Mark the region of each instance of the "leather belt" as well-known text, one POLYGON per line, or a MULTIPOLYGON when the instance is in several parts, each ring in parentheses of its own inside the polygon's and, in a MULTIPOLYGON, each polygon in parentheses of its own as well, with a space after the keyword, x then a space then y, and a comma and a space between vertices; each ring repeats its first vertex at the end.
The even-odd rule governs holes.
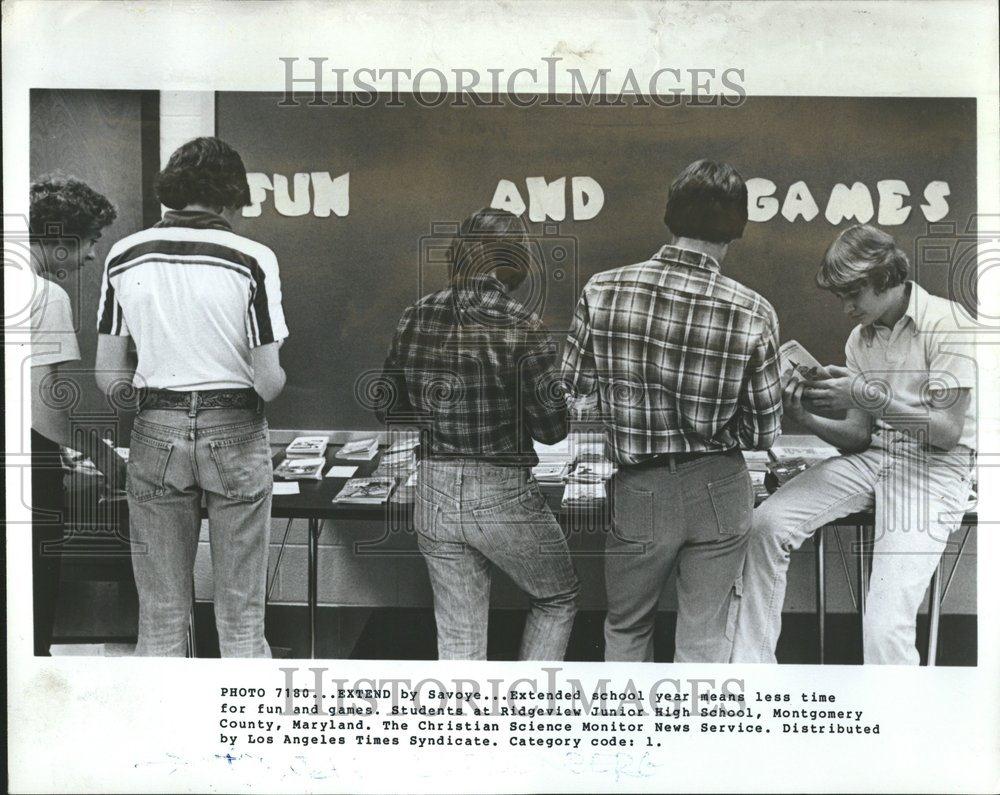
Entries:
POLYGON ((205 390, 186 392, 171 390, 150 389, 141 391, 139 398, 139 409, 179 410, 238 409, 261 410, 264 403, 253 388, 245 389, 229 389, 205 390))
POLYGON ((679 466, 708 456, 740 454, 740 450, 736 447, 728 450, 717 450, 658 454, 634 464, 623 465, 625 469, 638 469, 662 466, 679 466))

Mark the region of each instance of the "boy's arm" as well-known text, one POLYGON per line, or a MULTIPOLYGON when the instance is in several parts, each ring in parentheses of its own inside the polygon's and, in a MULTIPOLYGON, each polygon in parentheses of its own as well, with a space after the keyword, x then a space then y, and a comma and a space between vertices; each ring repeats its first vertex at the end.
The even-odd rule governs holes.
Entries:
POLYGON ((929 385, 924 389, 921 406, 913 406, 896 397, 889 386, 877 381, 868 380, 861 374, 854 374, 845 368, 832 366, 827 368, 834 377, 825 381, 816 382, 806 389, 810 405, 823 410, 846 410, 864 414, 870 423, 879 418, 895 430, 908 435, 921 443, 943 450, 955 448, 961 438, 971 398, 971 388, 965 387, 933 389, 929 385))
POLYGON ((593 352, 592 334, 586 288, 578 302, 567 338, 562 361, 562 375, 569 400, 575 412, 581 414, 597 409, 597 378, 595 358, 593 352))
POLYGON ((770 318, 765 324, 765 328, 751 354, 746 382, 740 394, 737 413, 738 425, 737 429, 739 442, 742 449, 767 450, 773 445, 781 431, 782 403, 778 349, 778 334, 776 318, 770 318))
POLYGON ((103 442, 96 431, 83 427, 72 429, 69 412, 65 407, 61 394, 68 386, 65 379, 60 376, 57 364, 31 366, 32 406, 32 427, 40 434, 58 445, 79 451, 92 461, 105 476, 108 489, 122 489, 125 483, 125 463, 112 447, 103 442))
POLYGON ((925 382, 920 390, 918 406, 901 400, 886 383, 867 378, 856 364, 850 340, 847 347, 847 368, 828 367, 832 378, 811 384, 803 393, 808 403, 820 409, 858 411, 864 413, 870 428, 876 419, 926 445, 943 450, 953 449, 961 440, 976 380, 975 358, 968 352, 969 347, 960 330, 943 324, 926 333, 928 347, 925 382))
POLYGON ((849 408, 843 420, 830 419, 813 414, 802 405, 802 395, 809 387, 809 382, 797 381, 788 383, 783 392, 783 401, 786 414, 825 442, 846 453, 862 452, 870 446, 873 421, 869 415, 857 408, 849 408))
POLYGON ((385 389, 388 397, 388 402, 378 400, 374 412, 379 422, 384 424, 389 419, 395 416, 411 417, 415 412, 409 400, 405 376, 403 350, 404 340, 408 338, 412 309, 407 307, 401 318, 384 362, 378 384, 380 389, 385 389))
POLYGON ((546 335, 545 339, 524 355, 519 363, 519 375, 521 390, 521 401, 524 408, 524 423, 533 439, 548 445, 554 444, 565 438, 568 432, 568 419, 567 402, 564 385, 559 376, 559 361, 554 341, 546 335))

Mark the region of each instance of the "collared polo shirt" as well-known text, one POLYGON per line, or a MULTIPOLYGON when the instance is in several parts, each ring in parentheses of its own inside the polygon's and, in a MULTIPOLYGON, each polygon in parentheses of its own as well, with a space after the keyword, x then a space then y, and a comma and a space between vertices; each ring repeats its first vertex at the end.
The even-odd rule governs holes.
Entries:
POLYGON ((167 212, 159 224, 118 241, 111 249, 106 260, 98 318, 98 333, 133 337, 139 357, 134 382, 135 386, 182 391, 253 387, 250 349, 285 339, 289 335, 281 305, 281 287, 276 256, 267 246, 233 233, 225 219, 211 212, 167 212))
MULTIPOLYGON (((845 351, 848 370, 864 374, 866 378, 881 381, 891 389, 894 397, 913 409, 917 415, 927 406, 929 396, 948 389, 970 389, 972 393, 959 443, 972 450, 977 450, 976 408, 977 369, 970 337, 974 322, 960 304, 928 293, 914 282, 908 282, 910 294, 906 312, 891 329, 881 325, 857 326, 848 338, 845 351)), ((892 417, 878 419, 875 424, 880 431, 892 430, 892 417)), ((912 423, 914 416, 908 415, 907 423, 912 423)))
POLYGON ((779 434, 782 409, 778 364, 778 320, 771 305, 754 291, 721 273, 719 263, 704 253, 665 245, 648 261, 596 274, 587 284, 577 306, 564 353, 563 371, 571 393, 580 397, 596 391, 607 429, 612 458, 621 464, 635 464, 659 454, 769 448, 779 434))

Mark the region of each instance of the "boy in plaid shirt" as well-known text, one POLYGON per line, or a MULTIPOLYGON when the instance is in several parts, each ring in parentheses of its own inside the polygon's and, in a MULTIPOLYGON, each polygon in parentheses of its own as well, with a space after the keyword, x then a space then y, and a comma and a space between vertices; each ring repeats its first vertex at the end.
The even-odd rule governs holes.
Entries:
POLYGON ((671 185, 664 221, 676 239, 647 261, 598 274, 585 285, 569 335, 562 368, 571 392, 582 405, 597 403, 606 429, 611 458, 620 466, 612 482, 612 534, 607 538, 605 563, 608 605, 605 628, 606 660, 653 661, 653 627, 661 592, 671 570, 677 565, 678 611, 675 660, 679 662, 729 662, 742 590, 742 571, 753 505, 753 489, 740 449, 768 449, 779 434, 782 407, 777 358, 778 322, 770 303, 719 270, 731 241, 740 237, 747 221, 747 190, 739 173, 729 165, 702 160, 686 167, 671 185))

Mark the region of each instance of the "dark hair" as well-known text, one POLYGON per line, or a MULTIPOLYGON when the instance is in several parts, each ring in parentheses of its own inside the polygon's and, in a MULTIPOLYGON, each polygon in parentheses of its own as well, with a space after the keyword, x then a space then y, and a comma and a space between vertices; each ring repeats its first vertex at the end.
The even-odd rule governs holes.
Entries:
POLYGON ((166 166, 157 177, 155 189, 160 202, 171 209, 182 209, 189 204, 200 204, 211 207, 240 208, 250 204, 250 193, 244 164, 240 156, 229 144, 215 137, 200 137, 185 143, 172 153, 166 166))
POLYGON ((907 278, 909 265, 907 256, 897 245, 892 236, 872 225, 853 225, 842 232, 828 248, 816 278, 819 287, 835 292, 845 291, 869 283, 879 293, 903 283, 907 278))
POLYGON ((465 219, 451 245, 451 278, 454 279, 486 274, 498 267, 506 265, 527 272, 531 259, 527 243, 527 230, 521 218, 505 210, 492 208, 483 208, 465 219))
POLYGON ((113 222, 117 216, 116 210, 107 198, 77 178, 44 175, 30 185, 29 236, 33 240, 57 237, 73 237, 83 239, 98 233, 113 222))
POLYGON ((748 219, 748 193, 743 178, 735 168, 728 164, 704 159, 691 163, 678 175, 670 187, 663 221, 674 235, 715 243, 727 243, 741 237, 748 219))

